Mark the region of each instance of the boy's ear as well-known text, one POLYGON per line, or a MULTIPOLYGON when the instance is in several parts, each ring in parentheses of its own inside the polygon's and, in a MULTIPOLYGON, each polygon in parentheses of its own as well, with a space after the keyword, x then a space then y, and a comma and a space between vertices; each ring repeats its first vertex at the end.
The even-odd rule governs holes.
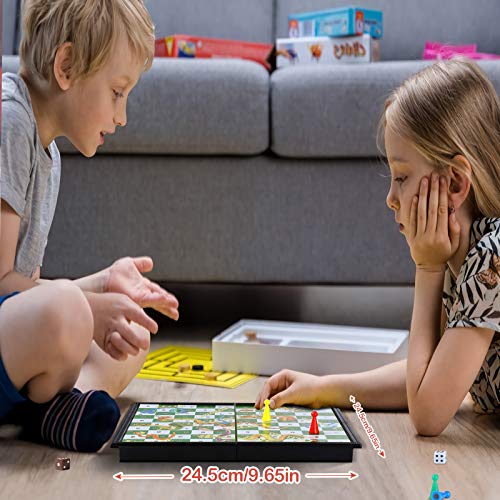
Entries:
POLYGON ((72 70, 73 50, 73 46, 71 42, 65 42, 57 49, 54 61, 53 70, 55 79, 61 90, 65 91, 69 89, 73 83, 71 71, 72 70))
POLYGON ((455 209, 457 209, 467 200, 471 187, 472 170, 469 161, 462 155, 455 155, 453 159, 454 166, 449 168, 450 181, 449 190, 449 195, 455 209))

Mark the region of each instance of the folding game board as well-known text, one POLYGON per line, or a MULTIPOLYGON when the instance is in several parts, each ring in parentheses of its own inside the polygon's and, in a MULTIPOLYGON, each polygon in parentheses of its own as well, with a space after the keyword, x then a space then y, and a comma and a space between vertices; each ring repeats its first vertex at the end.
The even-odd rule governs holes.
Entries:
POLYGON ((155 403, 134 403, 129 409, 114 437, 112 447, 119 448, 120 461, 249 461, 352 462, 353 448, 362 448, 340 411, 336 408, 319 409, 317 419, 319 427, 319 435, 310 435, 311 409, 297 406, 287 406, 271 411, 272 417, 270 424, 262 424, 262 410, 255 410, 253 403, 191 403, 187 404, 159 402, 155 403))

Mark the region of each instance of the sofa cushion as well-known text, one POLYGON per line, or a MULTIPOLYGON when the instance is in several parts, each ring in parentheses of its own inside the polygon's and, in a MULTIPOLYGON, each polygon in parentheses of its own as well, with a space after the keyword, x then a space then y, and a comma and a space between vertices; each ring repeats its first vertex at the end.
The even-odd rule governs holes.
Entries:
POLYGON ((156 265, 150 277, 159 281, 200 282, 356 284, 409 284, 413 282, 414 269, 405 239, 401 234, 385 201, 390 182, 383 166, 374 160, 301 161, 268 155, 249 157, 171 157, 144 155, 100 155, 90 160, 79 155, 68 155, 63 158, 60 195, 41 275, 46 278, 83 276, 109 265, 118 257, 126 255, 151 255, 156 265))
MULTIPOLYGON (((379 153, 376 142, 376 132, 386 96, 406 78, 432 62, 424 61, 394 61, 354 65, 344 64, 332 66, 298 66, 280 69, 273 73, 271 79, 271 106, 272 128, 271 148, 277 155, 289 157, 308 158, 376 157, 379 153)), ((500 93, 500 61, 480 61, 479 63, 500 93)))
MULTIPOLYGON (((356 0, 352 5, 372 9, 382 10, 384 35, 380 46, 382 60, 402 60, 421 59, 426 40, 457 44, 466 44, 477 43, 479 52, 498 52, 500 48, 498 21, 500 17, 500 2, 496 0, 482 0, 478 2, 467 0, 422 0, 416 1, 386 0, 356 0)), ((288 14, 331 9, 350 5, 344 0, 277 0, 276 31, 278 37, 286 37, 288 33, 288 14)))
MULTIPOLYGON (((254 62, 237 60, 195 60, 155 58, 152 69, 143 76, 128 98, 127 115, 127 125, 113 136, 107 136, 105 145, 98 150, 102 153, 193 154, 251 155, 261 153, 269 147, 269 74, 262 66, 254 62)), ((5 56, 3 70, 17 72, 19 63, 18 57, 5 56)), ((69 153, 76 151, 67 139, 57 139, 62 152, 69 153)))

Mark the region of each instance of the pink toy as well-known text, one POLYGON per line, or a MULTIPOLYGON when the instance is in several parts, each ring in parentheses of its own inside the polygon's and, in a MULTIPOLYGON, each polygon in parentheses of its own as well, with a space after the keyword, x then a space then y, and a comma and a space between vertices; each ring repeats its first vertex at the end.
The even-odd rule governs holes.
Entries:
POLYGON ((463 45, 457 45, 445 44, 438 42, 432 42, 426 41, 423 56, 423 60, 435 60, 450 59, 455 56, 461 55, 476 60, 495 60, 500 59, 500 55, 477 52, 477 44, 463 45))

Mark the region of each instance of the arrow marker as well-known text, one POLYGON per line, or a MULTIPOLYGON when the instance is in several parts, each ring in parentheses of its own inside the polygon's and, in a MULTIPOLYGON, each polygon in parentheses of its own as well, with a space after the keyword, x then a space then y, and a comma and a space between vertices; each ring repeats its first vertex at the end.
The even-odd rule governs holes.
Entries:
POLYGON ((321 478, 347 479, 352 480, 360 476, 359 475, 359 474, 353 471, 349 471, 348 473, 306 473, 304 477, 312 479, 321 478))
POLYGON ((114 479, 121 482, 125 480, 132 480, 153 479, 174 479, 174 474, 124 474, 122 471, 113 475, 114 479))

